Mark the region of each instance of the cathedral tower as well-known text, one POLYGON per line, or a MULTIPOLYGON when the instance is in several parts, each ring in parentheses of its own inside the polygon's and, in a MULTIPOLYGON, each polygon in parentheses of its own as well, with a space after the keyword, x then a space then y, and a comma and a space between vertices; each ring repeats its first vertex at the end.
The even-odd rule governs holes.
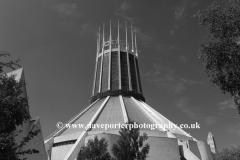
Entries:
POLYGON ((137 48, 136 35, 133 31, 132 24, 131 27, 131 41, 128 40, 128 31, 127 22, 125 25, 125 38, 120 41, 119 24, 118 22, 118 35, 116 40, 112 40, 111 22, 110 24, 110 34, 109 39, 105 40, 104 27, 103 27, 102 38, 99 29, 97 44, 96 63, 94 79, 92 95, 91 102, 95 101, 96 99, 108 96, 115 96, 119 95, 128 96, 132 96, 138 99, 145 101, 144 97, 143 97, 138 64, 138 57, 137 48))

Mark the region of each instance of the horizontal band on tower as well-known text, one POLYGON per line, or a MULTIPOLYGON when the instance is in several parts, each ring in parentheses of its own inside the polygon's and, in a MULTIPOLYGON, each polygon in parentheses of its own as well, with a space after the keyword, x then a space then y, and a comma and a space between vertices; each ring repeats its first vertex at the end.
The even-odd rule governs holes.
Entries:
POLYGON ((116 91, 107 91, 99 93, 91 98, 91 103, 98 99, 99 98, 101 98, 109 96, 116 96, 120 95, 125 96, 131 96, 139 100, 141 100, 145 102, 145 99, 142 94, 140 94, 134 91, 118 90, 114 90, 116 91))

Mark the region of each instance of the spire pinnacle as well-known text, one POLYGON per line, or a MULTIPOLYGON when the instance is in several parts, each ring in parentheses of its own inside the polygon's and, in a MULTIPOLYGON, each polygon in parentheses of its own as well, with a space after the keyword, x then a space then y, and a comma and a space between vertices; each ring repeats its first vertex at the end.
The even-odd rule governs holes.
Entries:
POLYGON ((136 56, 138 56, 137 48, 136 35, 136 31, 135 34, 135 46, 136 56))
POLYGON ((100 48, 100 26, 99 28, 97 42, 97 56, 100 48))
POLYGON ((126 35, 126 49, 128 52, 128 48, 127 35, 127 21, 125 21, 125 25, 126 35))
POLYGON ((131 31, 132 43, 132 52, 134 52, 134 43, 133 40, 134 42, 133 38, 133 34, 132 23, 131 26, 131 31))
POLYGON ((118 37, 117 42, 118 40, 118 46, 120 46, 120 41, 119 28, 119 18, 118 21, 118 37))
POLYGON ((109 40, 111 44, 112 37, 111 34, 111 19, 110 21, 110 35, 109 40))
POLYGON ((105 24, 103 22, 103 38, 102 47, 104 48, 105 41, 104 38, 105 37, 104 34, 104 30, 105 24))

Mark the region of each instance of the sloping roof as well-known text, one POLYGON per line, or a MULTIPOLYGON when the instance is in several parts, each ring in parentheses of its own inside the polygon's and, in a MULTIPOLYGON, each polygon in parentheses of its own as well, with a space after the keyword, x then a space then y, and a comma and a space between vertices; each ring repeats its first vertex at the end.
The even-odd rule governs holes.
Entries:
MULTIPOLYGON (((104 98, 102 99, 101 99, 96 103, 89 108, 89 109, 73 122, 71 123, 74 124, 85 124, 85 126, 89 123, 93 116, 97 111, 103 102, 105 98, 104 98)), ((60 134, 61 135, 71 134, 77 132, 81 132, 85 130, 85 128, 81 128, 78 126, 75 128, 71 127, 66 129, 65 131, 60 134)))
MULTIPOLYGON (((14 70, 6 74, 8 77, 13 76, 15 76, 15 80, 18 82, 21 82, 19 81, 23 82, 22 85, 22 92, 21 96, 23 97, 27 97, 27 93, 25 81, 24 71, 23 68, 19 68, 19 69, 14 70)), ((27 109, 29 113, 29 109, 27 107, 27 109)))
MULTIPOLYGON (((122 124, 126 123, 124 121, 123 113, 122 115, 122 110, 119 97, 117 96, 115 97, 110 97, 110 98, 104 108, 99 116, 96 121, 95 124, 100 124, 98 125, 105 124, 118 124, 118 123, 122 124)), ((94 128, 90 130, 93 131, 102 131, 106 129, 97 128, 94 128)), ((120 128, 111 128, 114 130, 120 128)))
POLYGON ((15 80, 18 82, 23 79, 24 79, 24 75, 23 68, 19 68, 19 69, 14 70, 8 73, 7 74, 8 77, 13 76, 15 76, 15 80))

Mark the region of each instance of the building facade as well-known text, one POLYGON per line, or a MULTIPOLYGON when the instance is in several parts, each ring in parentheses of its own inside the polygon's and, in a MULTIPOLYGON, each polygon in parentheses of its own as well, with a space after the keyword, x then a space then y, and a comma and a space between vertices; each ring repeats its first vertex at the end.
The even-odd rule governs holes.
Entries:
MULTIPOLYGON (((47 155, 45 149, 44 141, 41 128, 40 121, 39 117, 35 117, 37 118, 33 118, 26 120, 26 121, 22 126, 18 126, 17 129, 17 130, 21 130, 23 131, 16 136, 18 137, 15 137, 15 140, 17 144, 21 144, 24 138, 28 136, 31 131, 33 132, 37 130, 39 130, 38 134, 32 138, 28 143, 27 141, 20 150, 21 151, 25 151, 29 149, 34 149, 38 151, 40 153, 29 154, 25 154, 20 156, 20 158, 26 158, 26 160, 47 160, 47 155)), ((22 93, 23 94, 19 95, 25 98, 27 97, 27 92, 25 82, 25 78, 23 68, 20 68, 11 72, 7 73, 7 76, 15 76, 15 80, 18 82, 22 82, 23 84, 22 89, 22 93)), ((26 109, 29 114, 29 108, 26 108, 26 109)))

